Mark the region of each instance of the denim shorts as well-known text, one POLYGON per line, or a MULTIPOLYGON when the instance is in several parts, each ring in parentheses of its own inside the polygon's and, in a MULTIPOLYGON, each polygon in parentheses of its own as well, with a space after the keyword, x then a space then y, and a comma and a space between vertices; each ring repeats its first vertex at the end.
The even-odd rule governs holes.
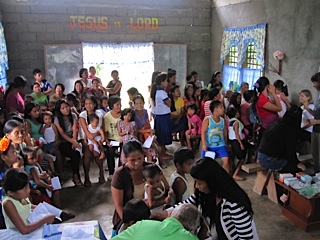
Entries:
POLYGON ((267 156, 267 155, 260 152, 258 152, 258 156, 257 158, 261 166, 267 169, 274 171, 278 171, 280 170, 286 165, 287 161, 286 159, 277 157, 273 157, 267 156))

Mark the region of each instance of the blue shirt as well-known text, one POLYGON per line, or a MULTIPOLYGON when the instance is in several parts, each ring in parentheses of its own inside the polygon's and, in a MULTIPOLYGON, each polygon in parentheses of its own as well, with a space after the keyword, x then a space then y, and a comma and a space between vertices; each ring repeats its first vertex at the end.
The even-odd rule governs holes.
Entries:
POLYGON ((225 146, 224 135, 224 120, 221 116, 220 118, 220 122, 215 122, 211 116, 208 117, 209 123, 209 124, 208 128, 206 132, 206 141, 207 147, 213 148, 216 147, 220 147, 225 146))
POLYGON ((45 92, 46 91, 50 88, 52 89, 52 87, 50 83, 45 79, 42 79, 42 85, 40 86, 41 92, 45 92))

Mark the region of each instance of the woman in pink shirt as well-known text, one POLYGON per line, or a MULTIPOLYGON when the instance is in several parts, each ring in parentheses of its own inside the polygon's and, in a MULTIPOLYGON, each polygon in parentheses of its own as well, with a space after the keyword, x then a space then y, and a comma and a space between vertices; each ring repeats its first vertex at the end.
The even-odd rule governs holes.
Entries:
POLYGON ((23 97, 24 91, 25 85, 26 87, 27 82, 26 78, 20 75, 15 77, 12 83, 11 83, 6 91, 4 99, 5 99, 5 103, 6 109, 7 114, 14 113, 12 112, 18 113, 23 116, 24 110, 24 106, 25 106, 23 97))

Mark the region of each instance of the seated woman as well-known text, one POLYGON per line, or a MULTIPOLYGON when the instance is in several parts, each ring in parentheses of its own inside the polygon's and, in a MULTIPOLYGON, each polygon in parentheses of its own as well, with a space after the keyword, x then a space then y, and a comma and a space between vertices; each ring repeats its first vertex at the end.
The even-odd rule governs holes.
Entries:
POLYGON ((65 97, 64 93, 65 87, 62 83, 57 83, 54 88, 54 92, 53 95, 51 95, 49 102, 58 102, 56 101, 60 100, 65 97))
POLYGON ((300 130, 302 110, 293 104, 290 109, 286 113, 283 118, 278 120, 267 129, 265 131, 263 135, 259 146, 258 153, 258 160, 261 165, 262 166, 273 171, 289 172, 294 173, 304 171, 306 170, 306 167, 298 161, 296 153, 295 148, 300 130))

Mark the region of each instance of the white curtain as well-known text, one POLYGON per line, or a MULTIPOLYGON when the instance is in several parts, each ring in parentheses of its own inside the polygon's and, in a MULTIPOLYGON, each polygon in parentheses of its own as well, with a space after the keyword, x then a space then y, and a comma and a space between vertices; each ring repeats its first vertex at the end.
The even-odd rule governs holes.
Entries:
POLYGON ((111 71, 116 69, 119 73, 119 78, 123 86, 121 91, 122 105, 127 108, 128 97, 126 91, 131 87, 136 87, 141 94, 147 99, 148 95, 149 95, 147 86, 150 84, 152 74, 154 70, 154 54, 153 43, 122 43, 118 44, 112 43, 82 43, 83 49, 83 64, 86 69, 93 65, 97 70, 97 76, 101 77, 104 87, 111 79, 111 71))

